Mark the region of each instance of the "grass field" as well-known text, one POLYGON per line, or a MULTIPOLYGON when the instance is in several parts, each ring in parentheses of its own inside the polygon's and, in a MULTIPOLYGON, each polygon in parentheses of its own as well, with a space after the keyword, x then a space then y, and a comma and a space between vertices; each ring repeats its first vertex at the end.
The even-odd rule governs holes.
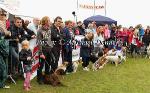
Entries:
MULTIPOLYGON (((129 58, 126 62, 116 67, 112 64, 108 64, 101 70, 93 72, 92 70, 88 72, 82 70, 82 69, 80 66, 79 68, 77 72, 77 73, 66 75, 63 80, 63 84, 67 85, 63 87, 53 87, 49 85, 39 85, 36 81, 36 79, 35 79, 31 82, 32 88, 30 92, 28 93, 150 93, 150 60, 146 59, 136 58, 129 58)), ((23 89, 23 81, 21 80, 19 81, 17 81, 17 85, 11 84, 10 87, 12 88, 8 89, 0 89, 0 93, 26 93, 23 89)))

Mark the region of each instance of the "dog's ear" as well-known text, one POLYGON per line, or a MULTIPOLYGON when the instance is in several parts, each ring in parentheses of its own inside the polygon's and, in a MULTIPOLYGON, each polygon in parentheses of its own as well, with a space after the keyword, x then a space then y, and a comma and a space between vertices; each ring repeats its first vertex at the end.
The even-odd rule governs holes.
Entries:
POLYGON ((66 61, 63 63, 66 67, 68 64, 68 62, 66 61))

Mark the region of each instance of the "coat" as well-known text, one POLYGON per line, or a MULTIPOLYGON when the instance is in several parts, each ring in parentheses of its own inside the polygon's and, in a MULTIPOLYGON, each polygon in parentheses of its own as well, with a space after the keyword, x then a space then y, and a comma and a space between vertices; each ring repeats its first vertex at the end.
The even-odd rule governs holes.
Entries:
POLYGON ((8 46, 9 43, 5 41, 5 40, 0 38, 0 88, 2 88, 6 85, 4 84, 7 78, 7 64, 5 62, 6 57, 8 57, 9 53, 9 46, 8 48, 9 44, 8 46))
POLYGON ((25 73, 30 72, 31 72, 32 68, 31 66, 32 64, 32 58, 31 60, 27 60, 28 57, 32 57, 32 52, 29 48, 29 50, 22 49, 19 54, 19 60, 22 61, 23 61, 23 66, 24 64, 23 68, 24 66, 24 71, 25 73))
MULTIPOLYGON (((138 40, 138 36, 136 39, 135 37, 136 41, 137 47, 139 47, 143 44, 138 40)), ((131 33, 129 37, 129 44, 133 43, 132 42, 133 37, 133 33, 131 33)))
POLYGON ((81 40, 80 46, 81 44, 80 53, 80 57, 90 57, 93 49, 94 49, 94 44, 93 46, 92 41, 90 41, 85 37, 86 38, 82 39, 81 40), (89 43, 90 46, 88 46, 89 43), (87 42, 88 42, 88 43, 87 44, 87 42))
POLYGON ((66 26, 63 30, 63 32, 64 44, 63 43, 65 50, 72 51, 72 44, 73 46, 72 40, 74 39, 73 30, 72 32, 72 36, 68 28, 66 26))
POLYGON ((149 45, 150 41, 150 34, 146 35, 144 35, 142 39, 142 41, 147 47, 149 45))
POLYGON ((53 24, 51 28, 51 39, 54 43, 54 47, 61 47, 60 41, 63 39, 63 32, 60 28, 60 32, 54 24, 53 24))
POLYGON ((51 50, 53 47, 53 43, 51 39, 51 30, 45 31, 47 30, 43 30, 45 29, 41 27, 37 32, 37 42, 39 49, 39 53, 42 54, 43 49, 45 50, 49 49, 47 50, 51 50))
POLYGON ((10 41, 10 46, 17 47, 18 47, 18 42, 14 40, 16 39, 19 39, 20 44, 24 39, 25 41, 25 37, 23 36, 25 36, 24 29, 23 28, 19 28, 14 25, 10 28, 11 36, 12 41, 10 41), (19 37, 20 36, 22 37, 19 37))

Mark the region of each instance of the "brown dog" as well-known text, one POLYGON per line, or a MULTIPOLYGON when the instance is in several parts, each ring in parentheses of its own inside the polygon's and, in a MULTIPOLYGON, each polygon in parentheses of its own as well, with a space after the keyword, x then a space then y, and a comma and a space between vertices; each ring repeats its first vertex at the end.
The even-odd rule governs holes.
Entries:
POLYGON ((107 61, 106 60, 105 55, 101 57, 93 64, 92 70, 93 68, 93 71, 97 71, 98 69, 102 69, 104 65, 105 65, 107 61))
POLYGON ((65 74, 65 71, 62 69, 56 69, 56 70, 53 74, 49 75, 45 75, 44 78, 44 82, 45 84, 49 84, 53 86, 56 86, 63 85, 60 80, 61 79, 60 76, 65 74))

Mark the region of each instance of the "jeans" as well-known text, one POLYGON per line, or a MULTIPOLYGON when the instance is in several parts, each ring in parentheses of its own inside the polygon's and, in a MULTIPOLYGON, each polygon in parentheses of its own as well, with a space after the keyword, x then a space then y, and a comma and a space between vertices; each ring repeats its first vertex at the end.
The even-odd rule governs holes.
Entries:
POLYGON ((11 72, 15 74, 15 73, 19 73, 18 72, 19 58, 18 49, 17 47, 10 46, 10 59, 11 67, 10 68, 11 72))
POLYGON ((67 61, 68 63, 68 65, 66 71, 68 72, 72 72, 73 71, 72 62, 72 50, 68 50, 70 51, 64 51, 64 61, 67 61))
POLYGON ((25 88, 30 88, 31 87, 30 82, 30 78, 32 74, 30 73, 32 72, 28 72, 27 71, 26 76, 24 83, 24 88, 27 89, 25 88))

